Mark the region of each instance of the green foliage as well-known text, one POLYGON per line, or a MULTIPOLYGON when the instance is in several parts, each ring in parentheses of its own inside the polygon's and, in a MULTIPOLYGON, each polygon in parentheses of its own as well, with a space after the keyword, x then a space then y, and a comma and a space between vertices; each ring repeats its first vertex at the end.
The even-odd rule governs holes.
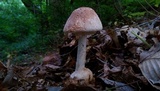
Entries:
POLYGON ((28 48, 35 45, 35 41, 38 36, 36 32, 37 32, 38 28, 37 23, 34 21, 36 20, 32 14, 28 12, 26 8, 20 3, 15 0, 16 1, 5 2, 1 2, 0 5, 1 9, 0 14, 0 59, 5 59, 8 53, 16 53, 28 50, 28 48))
POLYGON ((115 22, 121 23, 122 24, 130 22, 134 19, 141 17, 143 17, 147 13, 152 12, 150 13, 156 14, 157 12, 152 9, 152 7, 159 8, 160 4, 160 0, 141 0, 143 1, 135 0, 3 0, 5 1, 0 1, 0 59, 6 60, 8 54, 12 55, 13 60, 23 60, 25 57, 29 59, 31 57, 30 55, 26 56, 26 54, 32 54, 37 52, 43 54, 44 54, 46 50, 50 50, 57 47, 56 45, 60 43, 63 36, 63 31, 62 31, 65 23, 67 19, 74 9, 84 6, 93 8, 96 11, 100 18, 102 22, 104 27, 113 25, 114 27, 115 22))

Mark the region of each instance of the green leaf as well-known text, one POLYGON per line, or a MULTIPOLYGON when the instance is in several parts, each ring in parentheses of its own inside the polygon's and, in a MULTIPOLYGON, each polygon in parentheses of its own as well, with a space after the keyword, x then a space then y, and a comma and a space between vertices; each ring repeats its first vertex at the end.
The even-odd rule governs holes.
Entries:
POLYGON ((155 0, 155 6, 158 7, 159 7, 160 3, 160 0, 155 0))

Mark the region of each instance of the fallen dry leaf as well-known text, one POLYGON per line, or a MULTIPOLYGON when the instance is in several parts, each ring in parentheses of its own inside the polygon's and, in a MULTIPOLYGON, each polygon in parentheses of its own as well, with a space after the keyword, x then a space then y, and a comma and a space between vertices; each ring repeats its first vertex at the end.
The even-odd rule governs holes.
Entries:
POLYGON ((160 70, 159 72, 160 68, 160 60, 159 62, 160 58, 160 57, 159 55, 160 55, 160 52, 159 52, 155 54, 151 57, 146 59, 141 63, 139 65, 140 70, 141 68, 142 73, 151 85, 156 88, 160 90, 160 86, 157 84, 160 84, 160 80, 159 75, 160 77, 160 70), (154 56, 155 55, 157 55, 159 58, 156 57, 155 59, 154 56))
POLYGON ((43 61, 43 65, 48 64, 60 65, 61 63, 61 59, 59 54, 54 52, 52 53, 50 53, 45 56, 42 60, 43 61))
POLYGON ((7 68, 0 60, 0 69, 7 69, 7 68))
POLYGON ((128 85, 121 82, 119 82, 107 79, 101 78, 99 79, 102 79, 107 85, 111 85, 113 87, 111 88, 106 88, 107 91, 111 91, 109 90, 113 91, 111 90, 120 91, 133 91, 135 90, 128 85))
POLYGON ((122 71, 122 69, 119 65, 118 67, 114 67, 108 71, 112 72, 110 73, 114 73, 122 71))
POLYGON ((62 89, 61 91, 97 91, 97 90, 89 86, 78 86, 71 84, 67 86, 62 89))
POLYGON ((49 69, 55 70, 61 67, 50 64, 46 64, 45 67, 49 69))
POLYGON ((160 84, 160 76, 159 78, 160 74, 160 70, 159 72, 160 68, 160 60, 159 62, 160 58, 160 50, 159 52, 160 47, 159 44, 157 44, 151 48, 150 51, 147 52, 146 50, 143 54, 142 52, 141 59, 142 62, 139 64, 139 68, 140 68, 142 73, 144 76, 152 86, 160 90, 160 86, 156 84, 160 84))
POLYGON ((0 60, 0 79, 4 78, 7 73, 7 68, 0 60))
POLYGON ((60 86, 58 87, 48 87, 47 90, 50 91, 60 91, 64 88, 60 86))
POLYGON ((116 48, 120 48, 121 47, 119 42, 118 37, 119 34, 117 33, 118 32, 112 29, 108 29, 107 32, 107 34, 105 36, 105 42, 107 43, 108 41, 108 43, 113 41, 116 46, 116 48), (111 39, 112 39, 112 40, 111 41, 111 39))
POLYGON ((140 36, 138 37, 140 37, 144 40, 146 40, 147 33, 146 35, 146 33, 141 31, 137 28, 130 27, 128 31, 127 36, 130 42, 131 41, 132 41, 136 44, 142 44, 143 42, 138 38, 136 38, 136 36, 132 33, 134 33, 138 35, 140 36))
POLYGON ((104 75, 108 75, 110 73, 116 73, 122 71, 122 70, 121 66, 115 67, 110 68, 107 64, 106 62, 104 65, 104 75))

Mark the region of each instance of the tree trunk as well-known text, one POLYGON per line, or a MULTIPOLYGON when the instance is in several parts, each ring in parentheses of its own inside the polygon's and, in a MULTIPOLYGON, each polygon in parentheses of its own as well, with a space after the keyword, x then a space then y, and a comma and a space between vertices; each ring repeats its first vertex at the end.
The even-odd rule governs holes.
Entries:
POLYGON ((32 1, 34 0, 22 0, 23 3, 28 10, 36 17, 37 17, 41 26, 40 31, 43 35, 46 35, 47 33, 47 31, 49 27, 49 22, 47 18, 47 15, 46 14, 42 12, 41 8, 41 4, 42 0, 39 0, 40 4, 38 5, 37 5, 32 1))
POLYGON ((35 5, 32 0, 22 0, 23 3, 30 12, 36 16, 43 13, 42 12, 38 7, 38 6, 35 5))

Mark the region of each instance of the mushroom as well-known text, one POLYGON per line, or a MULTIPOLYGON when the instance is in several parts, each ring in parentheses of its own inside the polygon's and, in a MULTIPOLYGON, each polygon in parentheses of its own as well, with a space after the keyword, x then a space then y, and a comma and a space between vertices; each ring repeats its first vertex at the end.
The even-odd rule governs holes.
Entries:
POLYGON ((75 70, 70 76, 71 79, 80 80, 85 80, 83 81, 87 83, 91 81, 92 81, 93 75, 92 71, 89 69, 85 67, 86 57, 86 51, 87 35, 89 35, 95 33, 97 31, 103 30, 102 29, 102 24, 98 16, 95 11, 91 8, 87 7, 81 7, 73 11, 69 18, 68 19, 64 27, 63 31, 66 33, 73 33, 77 38, 78 36, 78 46, 76 66, 75 70))

